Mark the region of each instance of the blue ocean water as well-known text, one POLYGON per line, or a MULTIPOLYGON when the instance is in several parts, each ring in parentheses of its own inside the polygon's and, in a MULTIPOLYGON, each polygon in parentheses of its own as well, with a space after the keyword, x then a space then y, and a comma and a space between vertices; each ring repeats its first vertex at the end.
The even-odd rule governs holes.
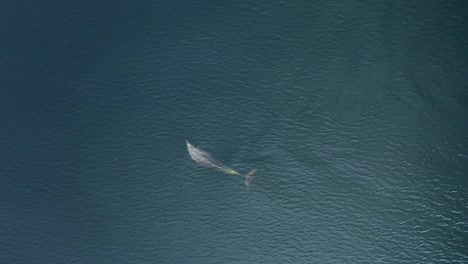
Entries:
POLYGON ((468 133, 467 1, 388 2, 380 1, 191 1, 115 1, 12 1, 3 3, 0 16, 0 263, 468 263, 468 133), (258 169, 250 191, 245 188, 242 178, 199 166, 190 159, 185 147, 186 138, 243 174, 258 169))

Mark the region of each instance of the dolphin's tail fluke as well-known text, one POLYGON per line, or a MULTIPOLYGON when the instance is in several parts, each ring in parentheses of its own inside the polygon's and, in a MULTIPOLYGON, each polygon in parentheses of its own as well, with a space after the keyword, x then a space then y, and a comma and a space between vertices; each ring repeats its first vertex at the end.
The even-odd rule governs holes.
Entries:
POLYGON ((254 177, 254 175, 257 170, 258 169, 254 169, 250 171, 245 177, 245 184, 248 190, 249 188, 250 190, 250 185, 254 177))

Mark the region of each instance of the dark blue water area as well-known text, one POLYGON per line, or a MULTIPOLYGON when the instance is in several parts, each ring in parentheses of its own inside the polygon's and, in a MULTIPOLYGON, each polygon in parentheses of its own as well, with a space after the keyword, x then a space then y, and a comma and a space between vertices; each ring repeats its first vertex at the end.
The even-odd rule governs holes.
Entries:
POLYGON ((468 21, 466 1, 145 1, 21 1, 3 1, 0 16, 0 263, 468 263, 468 21), (186 153, 186 139, 242 174, 258 169, 249 191, 242 178, 200 166, 186 153))

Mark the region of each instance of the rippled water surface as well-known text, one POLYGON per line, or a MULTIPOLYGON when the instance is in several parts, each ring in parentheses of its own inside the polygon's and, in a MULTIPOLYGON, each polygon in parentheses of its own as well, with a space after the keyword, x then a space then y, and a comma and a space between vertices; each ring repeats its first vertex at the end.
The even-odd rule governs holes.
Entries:
POLYGON ((2 263, 468 263, 468 133, 467 1, 454 1, 390 1, 188 1, 10 1, 0 11, 0 258, 2 263), (241 173, 259 169, 249 191, 241 178, 199 166, 189 158, 185 145, 186 138, 241 173))

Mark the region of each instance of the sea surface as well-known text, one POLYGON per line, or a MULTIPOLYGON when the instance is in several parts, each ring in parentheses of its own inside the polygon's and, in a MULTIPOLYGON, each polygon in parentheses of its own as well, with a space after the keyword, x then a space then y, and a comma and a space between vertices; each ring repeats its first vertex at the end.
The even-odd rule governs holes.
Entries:
POLYGON ((0 15, 0 263, 164 263, 337 263, 468 263, 468 0, 441 1, 264 1, 107 1, 9 0, 1 2, 0 15), (185 139, 242 173, 259 169, 249 191, 242 178, 197 165, 186 152, 185 139))

